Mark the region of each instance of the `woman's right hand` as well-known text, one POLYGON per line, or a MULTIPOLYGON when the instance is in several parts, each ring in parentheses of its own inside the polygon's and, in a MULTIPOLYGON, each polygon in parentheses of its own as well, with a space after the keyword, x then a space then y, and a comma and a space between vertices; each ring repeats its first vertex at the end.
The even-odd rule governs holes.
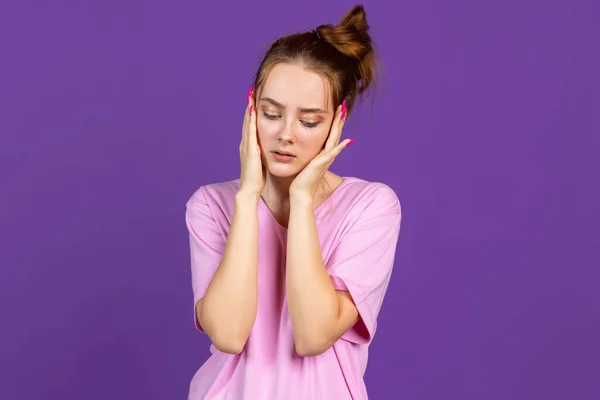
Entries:
POLYGON ((260 147, 258 143, 256 121, 257 114, 254 104, 254 90, 251 85, 248 95, 248 103, 245 114, 242 132, 242 139, 239 147, 241 167, 240 186, 239 191, 247 194, 260 196, 264 187, 265 183, 266 170, 262 163, 260 147))

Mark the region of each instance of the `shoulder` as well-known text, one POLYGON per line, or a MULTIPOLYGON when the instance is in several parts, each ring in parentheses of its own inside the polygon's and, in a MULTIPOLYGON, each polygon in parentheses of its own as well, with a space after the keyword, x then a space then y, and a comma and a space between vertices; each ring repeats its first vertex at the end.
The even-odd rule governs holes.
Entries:
POLYGON ((369 181, 355 177, 346 177, 342 192, 340 196, 350 212, 361 214, 376 215, 389 214, 401 214, 401 205, 399 197, 395 190, 390 186, 382 182, 373 181, 369 181))
POLYGON ((234 201, 236 193, 239 187, 239 179, 207 184, 201 186, 195 189, 185 205, 189 208, 202 207, 210 207, 227 208, 228 205, 234 201))

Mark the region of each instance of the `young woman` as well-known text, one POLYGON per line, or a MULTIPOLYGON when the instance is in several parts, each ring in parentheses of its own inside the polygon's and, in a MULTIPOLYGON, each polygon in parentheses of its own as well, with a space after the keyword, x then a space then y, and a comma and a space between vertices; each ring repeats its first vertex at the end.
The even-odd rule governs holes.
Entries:
POLYGON ((357 5, 347 13, 338 26, 323 25, 314 30, 284 37, 274 42, 261 64, 248 94, 240 147, 241 175, 239 179, 200 187, 187 202, 186 220, 190 235, 192 274, 196 327, 210 336, 212 355, 191 380, 189 399, 267 400, 368 399, 363 377, 367 363, 368 347, 375 333, 376 321, 391 274, 400 227, 401 213, 398 197, 389 186, 352 177, 341 177, 327 170, 335 158, 352 140, 341 140, 342 130, 357 97, 369 88, 374 78, 374 55, 364 9, 357 5))

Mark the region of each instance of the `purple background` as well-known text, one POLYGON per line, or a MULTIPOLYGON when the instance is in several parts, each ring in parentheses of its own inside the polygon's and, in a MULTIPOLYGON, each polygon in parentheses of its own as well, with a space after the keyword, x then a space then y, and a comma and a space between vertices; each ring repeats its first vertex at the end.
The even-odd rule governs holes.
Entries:
MULTIPOLYGON (((184 220, 184 203, 199 185, 239 177, 238 146, 246 93, 262 51, 277 36, 339 20, 354 3, 342 1, 255 2, 130 1, 1 1, 0 5, 0 399, 184 399, 191 377, 209 355, 207 337, 194 330, 187 235, 184 220)), ((366 3, 368 18, 387 73, 372 112, 366 102, 348 122, 345 134, 357 142, 338 157, 332 169, 340 174, 387 182, 402 200, 404 215, 395 272, 381 313, 366 378, 372 399, 545 399, 600 399, 600 296, 598 158, 600 126, 600 64, 598 54, 600 7, 599 1, 435 1, 366 3)))

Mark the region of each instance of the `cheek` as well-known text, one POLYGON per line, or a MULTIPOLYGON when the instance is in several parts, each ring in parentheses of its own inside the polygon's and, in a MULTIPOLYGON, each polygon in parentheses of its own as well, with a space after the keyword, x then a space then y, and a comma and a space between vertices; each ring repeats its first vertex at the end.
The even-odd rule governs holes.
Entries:
POLYGON ((328 137, 329 129, 317 128, 304 133, 297 139, 302 143, 304 148, 308 151, 316 155, 324 146, 328 137))
POLYGON ((260 118, 257 122, 257 133, 259 137, 262 141, 268 141, 273 138, 277 136, 277 124, 273 123, 273 121, 265 121, 260 118))
POLYGON ((319 126, 318 130, 315 134, 315 140, 317 143, 317 145, 320 149, 325 144, 329 136, 330 130, 330 126, 324 123, 320 126, 319 126))

